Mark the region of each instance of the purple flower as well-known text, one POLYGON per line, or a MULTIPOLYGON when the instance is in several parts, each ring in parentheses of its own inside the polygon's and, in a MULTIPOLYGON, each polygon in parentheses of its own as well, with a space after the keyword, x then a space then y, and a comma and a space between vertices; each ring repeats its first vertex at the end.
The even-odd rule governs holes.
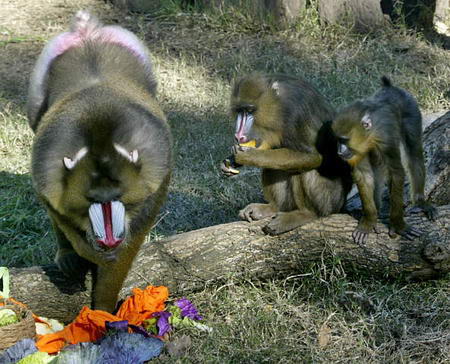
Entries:
POLYGON ((181 309, 181 314, 182 318, 187 317, 194 320, 201 320, 202 316, 198 314, 198 312, 196 308, 192 303, 191 301, 185 298, 181 298, 175 302, 175 305, 181 309))
POLYGON ((165 334, 171 330, 171 326, 169 323, 169 318, 172 314, 169 312, 163 311, 159 311, 161 312, 157 312, 153 313, 151 317, 159 317, 157 324, 157 326, 159 330, 158 335, 161 336, 165 335, 165 334))

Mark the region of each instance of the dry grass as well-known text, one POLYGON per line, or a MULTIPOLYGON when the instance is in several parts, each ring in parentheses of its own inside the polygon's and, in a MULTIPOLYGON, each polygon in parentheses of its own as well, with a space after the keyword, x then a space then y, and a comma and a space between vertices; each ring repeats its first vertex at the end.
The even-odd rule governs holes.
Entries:
MULTIPOLYGON (((380 75, 390 75, 395 83, 410 90, 418 99, 422 109, 436 111, 450 107, 450 53, 424 41, 420 35, 403 28, 389 29, 367 35, 356 35, 343 26, 319 27, 316 12, 311 10, 291 29, 278 31, 239 12, 226 11, 221 15, 182 10, 175 0, 168 1, 168 7, 154 16, 124 15, 103 2, 95 0, 57 0, 49 1, 23 0, 16 3, 6 0, 0 1, 0 27, 0 265, 27 266, 51 262, 53 251, 53 237, 45 212, 35 199, 29 175, 29 164, 32 135, 27 126, 24 108, 27 78, 44 41, 65 28, 72 14, 80 7, 93 9, 105 22, 119 23, 137 33, 151 49, 159 85, 159 99, 168 116, 174 135, 176 163, 168 201, 161 212, 162 219, 152 237, 166 235, 235 220, 237 210, 248 203, 262 199, 258 171, 248 168, 239 178, 223 179, 218 170, 218 163, 228 154, 232 139, 233 125, 227 114, 230 81, 237 75, 256 70, 301 75, 315 84, 337 108, 378 88, 380 75)), ((350 271, 337 260, 305 267, 304 275, 266 282, 230 281, 222 286, 210 286, 190 296, 214 331, 210 334, 189 331, 176 333, 175 339, 185 333, 192 337, 194 343, 179 358, 162 357, 159 362, 257 363, 262 362, 367 362, 371 363, 424 362, 443 363, 450 360, 450 305, 449 278, 427 283, 375 281, 359 272, 350 271)))

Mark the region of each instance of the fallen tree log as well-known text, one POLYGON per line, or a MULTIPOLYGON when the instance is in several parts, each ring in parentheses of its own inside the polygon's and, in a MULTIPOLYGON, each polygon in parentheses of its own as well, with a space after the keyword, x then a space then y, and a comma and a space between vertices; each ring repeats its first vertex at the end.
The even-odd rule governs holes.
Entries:
MULTIPOLYGON (((425 232, 421 238, 413 241, 389 238, 386 227, 379 223, 380 234, 371 234, 365 246, 359 246, 353 242, 351 235, 357 223, 350 215, 338 214, 315 221, 291 232, 275 237, 265 235, 261 229, 263 222, 254 223, 236 222, 214 226, 181 234, 159 241, 146 243, 135 261, 122 291, 123 295, 129 294, 132 287, 143 287, 149 284, 166 285, 178 296, 202 288, 207 284, 235 276, 263 279, 276 276, 284 276, 308 272, 311 263, 329 257, 337 257, 344 262, 360 267, 375 275, 392 276, 403 275, 407 278, 425 279, 438 276, 450 271, 450 239, 448 228, 450 220, 450 205, 439 207, 439 220, 431 222, 421 215, 408 217, 407 221, 425 232)), ((89 279, 84 287, 67 281, 54 266, 11 269, 12 283, 12 296, 28 305, 37 314, 57 318, 64 321, 71 320, 83 305, 89 305, 89 279)))
MULTIPOLYGON (((385 221, 379 221, 378 234, 371 234, 367 242, 362 246, 354 243, 351 234, 358 222, 349 215, 339 214, 320 219, 295 230, 276 237, 267 236, 261 231, 265 221, 250 224, 246 222, 233 222, 176 235, 165 239, 144 244, 135 261, 122 290, 122 296, 128 295, 133 287, 144 287, 149 284, 156 285, 167 285, 174 295, 178 296, 200 289, 213 282, 219 282, 232 277, 242 277, 263 279, 278 276, 282 277, 310 272, 312 262, 338 258, 343 264, 356 267, 376 276, 402 276, 406 279, 426 279, 438 277, 450 272, 450 233, 448 228, 450 219, 450 207, 448 197, 449 160, 448 156, 450 112, 431 124, 425 133, 425 147, 429 177, 427 183, 428 194, 445 205, 439 207, 439 218, 432 223, 421 214, 407 216, 406 221, 424 232, 420 238, 410 242, 400 238, 390 239, 385 221)), ((82 284, 69 281, 53 266, 11 269, 11 295, 29 306, 37 314, 54 318, 67 322, 75 317, 82 305, 89 305, 90 277, 82 284)))

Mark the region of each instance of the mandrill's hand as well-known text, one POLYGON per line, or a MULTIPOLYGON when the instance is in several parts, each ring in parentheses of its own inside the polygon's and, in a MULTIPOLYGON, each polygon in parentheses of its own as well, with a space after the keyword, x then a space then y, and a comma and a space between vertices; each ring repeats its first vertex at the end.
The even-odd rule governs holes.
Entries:
MULTIPOLYGON (((256 148, 257 142, 256 140, 250 140, 252 141, 241 144, 236 144, 232 146, 231 151, 232 155, 221 162, 221 170, 223 174, 229 177, 239 174, 241 172, 237 169, 243 165, 236 162, 236 156, 256 148)), ((257 149, 262 148, 260 145, 257 149)))
POLYGON ((241 153, 246 152, 250 150, 255 149, 255 147, 246 145, 244 144, 235 144, 231 149, 232 154, 235 155, 241 153))
POLYGON ((232 155, 222 161, 221 165, 221 169, 222 173, 228 177, 236 175, 240 173, 240 172, 237 168, 241 167, 243 165, 238 164, 235 159, 235 156, 239 153, 241 153, 254 148, 242 145, 236 144, 231 148, 231 151, 232 155))
POLYGON ((367 217, 363 216, 360 220, 356 229, 353 231, 352 236, 355 243, 360 245, 365 243, 366 240, 370 233, 373 232, 378 233, 378 231, 376 225, 376 220, 375 222, 371 221, 367 217))
POLYGON ((223 160, 220 167, 222 172, 225 176, 230 177, 238 174, 241 172, 236 168, 241 167, 235 161, 234 155, 231 155, 231 156, 223 160))

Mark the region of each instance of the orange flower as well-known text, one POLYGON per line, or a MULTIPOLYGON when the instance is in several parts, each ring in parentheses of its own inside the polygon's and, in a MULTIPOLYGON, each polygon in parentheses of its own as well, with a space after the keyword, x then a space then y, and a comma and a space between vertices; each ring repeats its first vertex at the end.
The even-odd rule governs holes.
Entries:
POLYGON ((133 295, 127 298, 122 304, 116 315, 123 320, 127 320, 130 324, 137 325, 141 325, 144 320, 149 319, 154 312, 164 311, 165 307, 165 301, 167 301, 169 293, 167 287, 163 286, 156 287, 154 286, 149 286, 143 290, 138 288, 133 289, 133 295))

